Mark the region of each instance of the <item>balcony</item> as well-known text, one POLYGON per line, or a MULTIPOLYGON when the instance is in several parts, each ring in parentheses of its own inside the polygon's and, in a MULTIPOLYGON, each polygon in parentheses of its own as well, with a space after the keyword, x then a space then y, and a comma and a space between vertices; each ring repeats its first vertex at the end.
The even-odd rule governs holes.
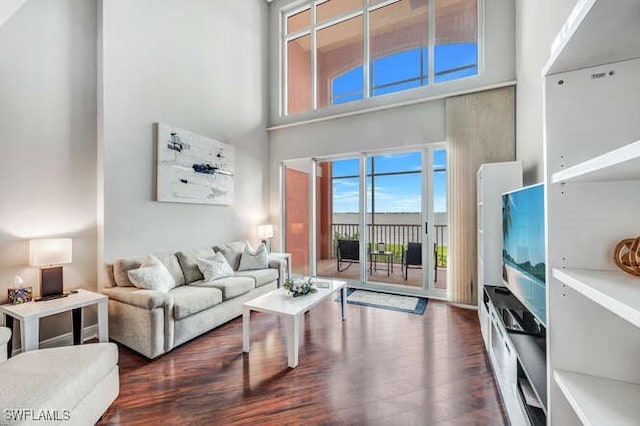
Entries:
MULTIPOLYGON (((409 269, 406 281, 402 272, 402 254, 409 242, 416 243, 422 243, 423 230, 421 225, 409 224, 375 223, 367 225, 368 240, 374 249, 380 244, 384 244, 385 250, 392 252, 392 264, 388 274, 386 262, 376 259, 375 268, 369 268, 368 273, 368 281, 379 281, 392 284, 398 284, 418 287, 422 287, 422 269, 409 269)), ((357 280, 359 279, 359 266, 355 264, 343 271, 338 271, 336 250, 338 239, 359 240, 359 225, 355 223, 331 223, 331 233, 333 237, 331 258, 318 260, 317 267, 318 275, 357 280)), ((435 288, 446 289, 447 245, 447 224, 439 224, 434 226, 435 230, 435 242, 433 250, 436 261, 434 268, 435 288)), ((369 257, 370 263, 374 260, 369 257)))

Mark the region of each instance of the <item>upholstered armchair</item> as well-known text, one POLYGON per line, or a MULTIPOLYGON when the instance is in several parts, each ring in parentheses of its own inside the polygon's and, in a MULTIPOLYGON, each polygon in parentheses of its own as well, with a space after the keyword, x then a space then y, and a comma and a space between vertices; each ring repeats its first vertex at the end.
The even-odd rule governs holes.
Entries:
POLYGON ((8 328, 4 327, 0 327, 0 362, 7 360, 9 350, 8 345, 11 339, 12 331, 8 328))

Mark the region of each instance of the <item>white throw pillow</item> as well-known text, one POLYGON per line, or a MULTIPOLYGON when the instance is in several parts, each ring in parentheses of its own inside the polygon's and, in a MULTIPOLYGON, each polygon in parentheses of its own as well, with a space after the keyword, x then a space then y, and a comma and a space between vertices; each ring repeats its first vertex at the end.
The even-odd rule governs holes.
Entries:
POLYGON ((204 277, 205 281, 212 281, 227 277, 234 276, 234 272, 224 255, 218 251, 212 258, 197 258, 197 265, 204 277))
POLYGON ((266 246, 264 244, 260 244, 254 251, 248 244, 244 249, 240 260, 240 264, 238 270, 241 271, 251 270, 264 269, 268 268, 268 254, 266 246))
POLYGON ((165 293, 175 287, 175 281, 168 269, 154 256, 150 255, 142 264, 139 269, 133 269, 128 271, 128 275, 130 280, 137 288, 160 291, 165 293))

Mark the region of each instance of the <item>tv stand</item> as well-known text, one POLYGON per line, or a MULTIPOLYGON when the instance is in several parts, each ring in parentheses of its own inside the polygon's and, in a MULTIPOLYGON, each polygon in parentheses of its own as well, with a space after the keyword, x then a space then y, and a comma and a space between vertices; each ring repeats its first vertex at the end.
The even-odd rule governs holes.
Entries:
POLYGON ((547 387, 546 364, 546 329, 538 323, 522 319, 527 315, 531 315, 511 292, 502 287, 484 285, 483 301, 479 307, 483 338, 497 384, 503 399, 510 422, 514 425, 544 425, 546 421, 547 387))

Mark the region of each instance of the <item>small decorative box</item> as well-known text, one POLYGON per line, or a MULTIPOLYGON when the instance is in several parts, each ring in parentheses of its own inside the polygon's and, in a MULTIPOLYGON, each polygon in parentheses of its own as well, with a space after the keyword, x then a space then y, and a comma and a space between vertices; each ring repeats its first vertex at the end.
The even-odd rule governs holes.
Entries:
POLYGON ((10 304, 20 304, 32 301, 32 287, 26 287, 24 288, 20 288, 8 289, 8 294, 10 304))

